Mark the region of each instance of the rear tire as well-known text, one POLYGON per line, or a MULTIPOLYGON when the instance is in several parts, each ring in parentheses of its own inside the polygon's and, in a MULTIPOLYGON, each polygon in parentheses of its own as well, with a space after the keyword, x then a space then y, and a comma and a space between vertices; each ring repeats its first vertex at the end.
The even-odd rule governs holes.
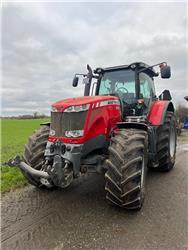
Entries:
POLYGON ((145 181, 147 161, 148 141, 148 137, 146 132, 141 130, 135 129, 122 129, 117 131, 111 139, 111 144, 109 148, 109 159, 106 161, 108 169, 105 175, 106 183, 105 187, 106 193, 106 199, 111 203, 120 207, 133 210, 137 210, 141 209, 144 201, 145 189, 145 181))
MULTIPOLYGON (((23 158, 24 161, 33 168, 39 170, 41 170, 42 166, 44 162, 44 153, 45 151, 48 138, 50 129, 49 126, 43 126, 38 130, 31 136, 29 138, 28 142, 25 146, 25 150, 23 158)), ((37 178, 32 177, 31 175, 23 171, 22 172, 24 176, 25 176, 29 183, 39 188, 47 187, 45 185, 41 184, 40 180, 37 178)))
POLYGON ((176 141, 177 137, 176 122, 175 117, 173 112, 167 112, 165 118, 164 124, 157 129, 157 157, 159 165, 156 169, 160 171, 166 172, 171 170, 173 167, 175 163, 176 149, 176 141))

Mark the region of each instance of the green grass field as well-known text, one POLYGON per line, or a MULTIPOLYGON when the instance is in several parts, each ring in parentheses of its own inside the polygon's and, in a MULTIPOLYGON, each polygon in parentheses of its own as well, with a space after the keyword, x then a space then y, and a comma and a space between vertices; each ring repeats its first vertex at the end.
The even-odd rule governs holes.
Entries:
POLYGON ((40 123, 48 121, 48 119, 30 119, 26 120, 10 119, 1 119, 1 190, 3 193, 17 187, 20 187, 26 184, 27 182, 26 180, 21 173, 20 170, 14 167, 4 167, 3 164, 5 162, 17 155, 23 155, 24 145, 27 142, 28 138, 34 131, 40 127, 40 123))

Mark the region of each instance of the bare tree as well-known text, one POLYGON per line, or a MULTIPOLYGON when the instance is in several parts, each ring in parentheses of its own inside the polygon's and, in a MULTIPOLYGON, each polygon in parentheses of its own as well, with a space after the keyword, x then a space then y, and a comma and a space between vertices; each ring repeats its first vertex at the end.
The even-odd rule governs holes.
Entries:
POLYGON ((178 105, 177 110, 177 116, 180 122, 184 122, 185 115, 186 116, 188 116, 188 107, 186 107, 182 105, 178 105))

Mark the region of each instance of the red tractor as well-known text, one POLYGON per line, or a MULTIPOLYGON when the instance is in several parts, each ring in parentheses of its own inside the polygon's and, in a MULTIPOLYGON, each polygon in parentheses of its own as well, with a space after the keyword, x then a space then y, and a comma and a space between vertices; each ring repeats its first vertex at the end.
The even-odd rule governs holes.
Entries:
POLYGON ((154 69, 155 65, 160 67, 160 74, 162 78, 170 78, 170 67, 165 63, 149 66, 142 62, 138 62, 128 65, 119 66, 104 68, 97 68, 93 72, 89 65, 87 66, 88 74, 76 74, 73 81, 73 86, 76 87, 79 80, 78 75, 83 76, 83 81, 85 85, 84 97, 65 99, 52 104, 51 123, 42 124, 41 128, 29 138, 28 144, 25 145, 25 152, 22 160, 18 155, 14 160, 13 164, 19 166, 23 173, 30 183, 40 188, 43 187, 51 188, 55 186, 64 188, 70 185, 74 179, 88 172, 93 172, 104 173, 105 177, 105 181, 106 199, 111 203, 123 208, 136 210, 141 208, 144 200, 145 188, 145 179, 147 167, 162 171, 168 171, 172 169, 175 163, 176 143, 176 122, 170 92, 166 89, 157 99, 153 79, 159 75, 154 69))

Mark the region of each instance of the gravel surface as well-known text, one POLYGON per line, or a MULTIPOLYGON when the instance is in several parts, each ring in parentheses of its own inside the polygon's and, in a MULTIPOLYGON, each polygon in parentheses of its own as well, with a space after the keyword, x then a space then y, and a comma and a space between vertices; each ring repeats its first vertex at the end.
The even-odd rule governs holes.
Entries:
POLYGON ((58 189, 51 191, 43 190, 39 190, 29 185, 26 187, 7 194, 2 197, 1 212, 1 249, 5 250, 22 249, 42 250, 79 249, 128 249, 135 250, 150 249, 177 249, 179 250, 188 249, 188 197, 187 193, 188 189, 188 142, 180 137, 177 150, 177 157, 175 167, 170 173, 159 173, 148 171, 145 203, 141 211, 135 212, 125 211, 111 206, 105 201, 104 182, 104 178, 96 174, 85 176, 78 180, 70 187, 64 190, 58 189))

